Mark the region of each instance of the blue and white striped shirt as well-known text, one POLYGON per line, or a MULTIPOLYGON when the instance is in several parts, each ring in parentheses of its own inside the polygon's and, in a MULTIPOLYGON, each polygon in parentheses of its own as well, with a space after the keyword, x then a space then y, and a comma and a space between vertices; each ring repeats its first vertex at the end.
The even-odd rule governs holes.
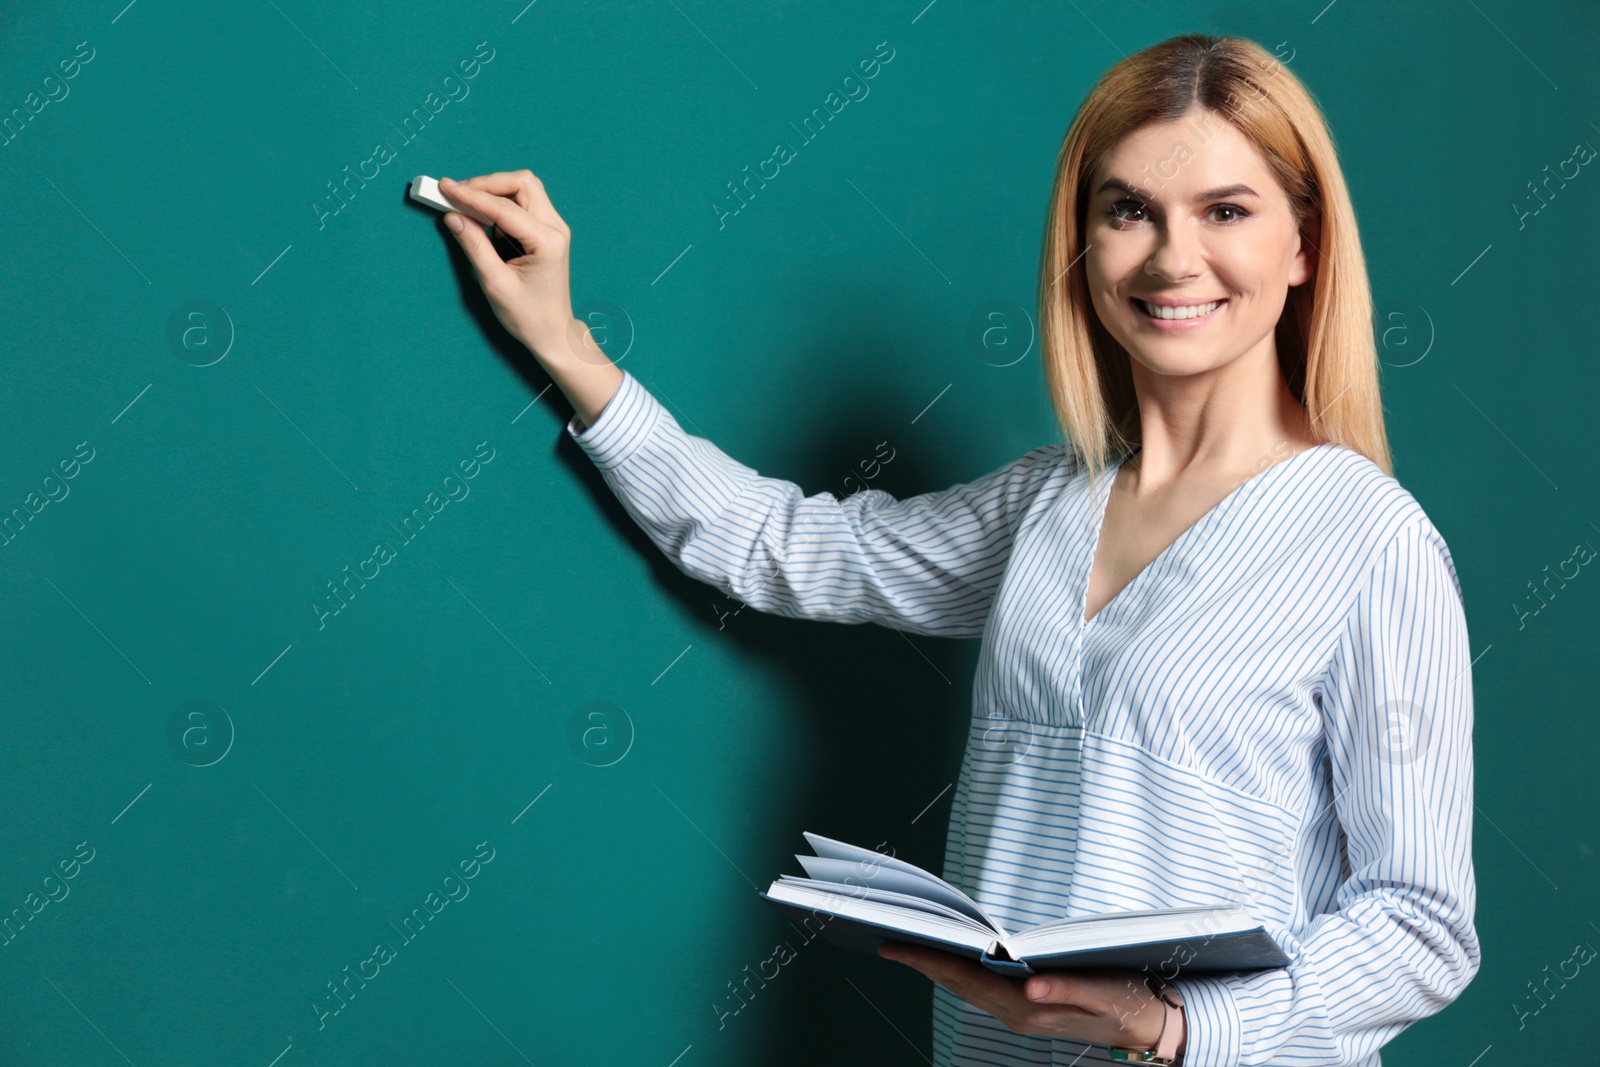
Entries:
MULTIPOLYGON (((1305 450, 1251 477, 1190 527, 1086 624, 1087 581, 1111 485, 1109 473, 1094 484, 1067 445, 1043 445, 977 480, 902 500, 871 488, 840 500, 752 470, 685 430, 628 372, 594 426, 566 425, 632 517, 682 571, 765 613, 983 640, 973 688, 973 718, 953 802, 943 874, 1010 927, 1112 910, 1240 902, 1264 925, 1293 962, 1283 970, 1177 976, 1189 1024, 1184 1067, 1333 1064, 1380 1067, 1379 1048, 1412 1023, 1441 1010, 1461 993, 1480 967, 1471 843, 1473 803, 1471 658, 1458 578, 1447 546, 1415 498, 1362 454, 1331 443, 1305 450)), ((1112 1063, 1104 1046, 1020 1034, 934 985, 934 1062, 945 1065, 1112 1063)))

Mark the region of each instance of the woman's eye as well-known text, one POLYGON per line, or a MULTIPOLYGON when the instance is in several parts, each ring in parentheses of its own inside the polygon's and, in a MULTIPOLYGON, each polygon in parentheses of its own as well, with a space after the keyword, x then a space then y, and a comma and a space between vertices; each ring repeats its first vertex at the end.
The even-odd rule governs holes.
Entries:
POLYGON ((1220 211, 1231 212, 1235 217, 1231 219, 1220 220, 1226 222, 1236 222, 1250 214, 1243 209, 1235 205, 1227 204, 1220 204, 1213 207, 1212 211, 1220 211))
POLYGON ((1136 212, 1141 212, 1145 210, 1144 205, 1132 200, 1122 200, 1111 204, 1107 212, 1107 217, 1116 222, 1132 222, 1140 220, 1130 218, 1123 214, 1124 210, 1136 212))

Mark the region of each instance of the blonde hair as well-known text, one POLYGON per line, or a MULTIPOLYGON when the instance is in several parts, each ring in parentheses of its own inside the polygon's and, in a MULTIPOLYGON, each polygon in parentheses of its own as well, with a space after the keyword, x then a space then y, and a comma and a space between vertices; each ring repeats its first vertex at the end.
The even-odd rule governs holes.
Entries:
POLYGON ((1290 288, 1275 333, 1279 365, 1289 389, 1306 408, 1318 439, 1351 448, 1393 474, 1382 414, 1370 289, 1354 213, 1331 137, 1315 100, 1301 82, 1258 44, 1238 37, 1192 34, 1169 39, 1123 59, 1106 72, 1082 102, 1059 151, 1041 258, 1039 298, 1041 353, 1048 389, 1065 437, 1095 479, 1115 452, 1130 450, 1140 439, 1139 413, 1128 356, 1095 315, 1082 265, 1088 187, 1096 167, 1125 135, 1147 124, 1177 120, 1197 106, 1217 113, 1252 142, 1288 196, 1304 244, 1316 255, 1313 280, 1290 288))

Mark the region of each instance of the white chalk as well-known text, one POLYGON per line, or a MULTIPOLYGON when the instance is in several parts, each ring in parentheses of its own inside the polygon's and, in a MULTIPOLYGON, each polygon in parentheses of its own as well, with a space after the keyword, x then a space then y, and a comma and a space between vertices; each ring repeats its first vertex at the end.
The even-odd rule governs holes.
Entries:
POLYGON ((486 225, 495 226, 495 222, 472 208, 449 199, 433 177, 419 175, 412 180, 409 191, 410 198, 426 206, 441 212, 454 211, 474 219, 486 225))

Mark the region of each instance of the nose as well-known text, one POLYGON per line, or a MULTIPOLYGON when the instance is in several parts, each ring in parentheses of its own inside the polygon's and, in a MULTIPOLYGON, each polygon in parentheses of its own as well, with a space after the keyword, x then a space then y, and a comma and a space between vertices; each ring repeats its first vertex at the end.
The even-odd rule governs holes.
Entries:
POLYGON ((1146 273, 1170 283, 1178 283, 1197 276, 1201 247, 1198 233, 1188 221, 1159 226, 1156 244, 1146 262, 1145 269, 1146 273))

